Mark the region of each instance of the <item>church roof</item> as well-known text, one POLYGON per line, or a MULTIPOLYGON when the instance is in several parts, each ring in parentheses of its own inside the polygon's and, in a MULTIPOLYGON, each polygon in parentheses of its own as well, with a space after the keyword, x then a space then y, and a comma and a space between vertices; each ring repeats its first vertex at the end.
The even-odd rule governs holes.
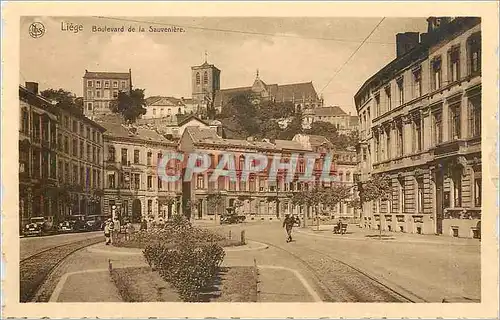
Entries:
POLYGON ((315 116, 347 116, 349 115, 338 106, 333 106, 331 107, 323 107, 315 108, 314 107, 313 112, 315 116))
POLYGON ((182 105, 184 104, 182 100, 174 97, 158 96, 153 96, 145 99, 147 107, 148 106, 175 106, 182 105))
POLYGON ((317 93, 312 83, 312 82, 289 84, 282 85, 274 84, 267 85, 260 79, 256 79, 252 87, 242 87, 226 89, 222 89, 216 92, 214 104, 217 106, 221 106, 226 103, 235 96, 240 94, 253 93, 252 88, 256 87, 256 82, 258 81, 260 86, 264 86, 269 96, 273 98, 277 101, 298 101, 302 100, 309 101, 319 101, 317 93))

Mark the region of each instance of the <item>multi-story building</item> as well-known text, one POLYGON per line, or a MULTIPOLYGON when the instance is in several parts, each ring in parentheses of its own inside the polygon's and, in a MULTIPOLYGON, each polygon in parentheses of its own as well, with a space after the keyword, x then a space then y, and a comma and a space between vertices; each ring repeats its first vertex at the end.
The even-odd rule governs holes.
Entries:
POLYGON ((19 144, 19 221, 21 229, 28 222, 31 217, 40 216, 53 216, 53 212, 57 207, 57 193, 58 189, 57 172, 57 110, 53 104, 38 94, 38 84, 33 82, 27 82, 25 87, 19 85, 20 113, 19 144))
POLYGON ((84 215, 101 214, 101 210, 103 190, 103 140, 102 136, 105 130, 102 126, 84 116, 81 111, 71 106, 61 105, 57 104, 58 127, 57 138, 58 155, 57 164, 59 185, 65 188, 69 193, 70 200, 68 205, 61 205, 59 208, 59 216, 63 217, 69 215, 81 214, 84 215))
POLYGON ((117 121, 106 121, 103 125, 107 130, 104 136, 105 150, 105 158, 104 163, 105 169, 104 202, 104 213, 110 215, 116 213, 135 222, 139 222, 142 217, 150 217, 167 219, 177 212, 181 212, 180 202, 181 188, 181 182, 167 182, 162 180, 158 173, 158 165, 164 155, 177 149, 177 143, 168 140, 154 130, 138 127, 127 126, 117 121), (117 210, 113 210, 114 205, 117 210))
MULTIPOLYGON (((312 174, 316 177, 315 182, 309 181, 302 181, 298 178, 305 173, 305 155, 312 152, 311 148, 298 141, 286 140, 268 140, 258 141, 251 139, 244 140, 232 139, 225 139, 216 134, 216 129, 196 127, 188 127, 184 132, 179 145, 179 150, 185 154, 196 151, 208 154, 211 159, 211 166, 206 172, 198 174, 190 182, 185 182, 184 188, 185 192, 184 199, 196 204, 192 215, 197 219, 214 219, 215 210, 209 206, 209 198, 211 194, 220 193, 224 198, 224 208, 238 204, 238 209, 241 214, 247 215, 249 220, 271 220, 283 217, 287 213, 302 216, 306 213, 305 208, 291 202, 293 193, 303 191, 323 183, 320 179, 323 169, 324 157, 319 157, 315 162, 312 174), (293 154, 298 155, 296 171, 291 182, 286 180, 286 171, 280 171, 275 179, 269 179, 270 170, 273 157, 279 154, 281 162, 289 162, 293 154), (227 176, 220 176, 214 181, 209 180, 221 158, 223 153, 229 153, 233 156, 237 178, 235 182, 227 176), (260 172, 250 174, 247 180, 240 178, 245 165, 245 158, 250 155, 262 154, 268 158, 266 169, 260 172)), ((331 167, 332 173, 335 168, 331 167)), ((307 217, 311 217, 309 212, 307 217)))
POLYGON ((117 98, 120 92, 125 92, 129 93, 132 89, 132 84, 131 71, 129 68, 129 72, 122 73, 118 72, 90 72, 86 69, 83 78, 83 103, 85 116, 93 119, 96 116, 111 114, 110 106, 111 102, 117 98))
POLYGON ((353 116, 349 113, 347 113, 338 106, 333 106, 331 107, 321 107, 312 109, 308 109, 304 110, 303 115, 303 122, 302 127, 305 129, 310 129, 313 122, 327 122, 333 124, 337 129, 339 133, 344 134, 348 134, 354 131, 358 130, 358 116, 353 116))
POLYGON ((358 169, 358 162, 357 155, 355 150, 336 150, 331 142, 325 137, 317 135, 297 134, 291 139, 301 144, 305 149, 309 149, 313 152, 323 157, 328 154, 332 154, 332 159, 335 165, 335 171, 334 175, 338 181, 334 182, 351 188, 351 197, 337 204, 335 207, 331 208, 331 214, 335 217, 341 217, 357 219, 356 209, 348 203, 354 199, 357 191, 357 187, 354 181, 354 178, 358 169))
POLYGON ((370 228, 413 233, 440 234, 464 237, 479 237, 481 212, 481 29, 480 18, 432 18, 428 19, 428 33, 422 35, 419 43, 417 34, 412 33, 405 37, 397 36, 398 56, 364 83, 355 96, 356 106, 360 120, 360 165, 361 181, 365 181, 373 175, 384 175, 389 178, 392 191, 388 199, 364 204, 362 225, 370 228))
POLYGON ((146 113, 140 118, 145 119, 165 119, 166 121, 177 122, 177 115, 183 115, 187 113, 186 106, 183 99, 179 99, 172 97, 154 96, 145 99, 146 103, 146 113))
POLYGON ((20 167, 20 222, 24 224, 33 216, 52 216, 56 222, 61 220, 68 215, 83 214, 99 214, 102 189, 102 134, 105 129, 84 116, 78 108, 61 104, 56 104, 46 99, 38 94, 38 84, 33 82, 27 82, 25 87, 19 86, 20 102, 21 111, 19 155, 20 167))

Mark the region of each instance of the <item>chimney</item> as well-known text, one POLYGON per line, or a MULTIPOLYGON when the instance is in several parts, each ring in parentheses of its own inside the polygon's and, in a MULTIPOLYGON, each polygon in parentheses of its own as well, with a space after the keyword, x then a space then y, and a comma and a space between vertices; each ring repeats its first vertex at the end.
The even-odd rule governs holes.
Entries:
POLYGON ((396 36, 396 45, 397 57, 399 57, 405 54, 410 51, 414 48, 419 44, 419 33, 417 32, 407 32, 403 33, 398 33, 396 36))
POLYGON ((38 95, 38 83, 36 82, 25 82, 25 86, 27 90, 37 95, 38 95))

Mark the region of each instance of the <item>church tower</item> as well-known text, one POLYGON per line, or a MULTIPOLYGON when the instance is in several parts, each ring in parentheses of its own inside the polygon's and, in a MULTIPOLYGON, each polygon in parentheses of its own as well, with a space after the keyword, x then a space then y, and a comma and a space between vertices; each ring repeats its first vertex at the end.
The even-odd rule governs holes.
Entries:
POLYGON ((220 75, 221 71, 216 67, 214 65, 207 62, 206 53, 205 56, 205 61, 202 65, 198 66, 191 67, 192 71, 192 96, 194 104, 200 107, 206 108, 214 105, 213 103, 216 91, 220 90, 220 75))

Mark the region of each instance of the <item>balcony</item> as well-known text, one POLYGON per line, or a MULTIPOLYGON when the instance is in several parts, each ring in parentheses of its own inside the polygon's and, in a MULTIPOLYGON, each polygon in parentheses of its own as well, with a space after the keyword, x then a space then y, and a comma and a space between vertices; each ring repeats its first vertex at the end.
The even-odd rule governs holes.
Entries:
POLYGON ((468 220, 477 219, 481 219, 481 208, 465 208, 459 207, 457 208, 445 208, 444 211, 443 218, 446 219, 464 219, 468 220))

